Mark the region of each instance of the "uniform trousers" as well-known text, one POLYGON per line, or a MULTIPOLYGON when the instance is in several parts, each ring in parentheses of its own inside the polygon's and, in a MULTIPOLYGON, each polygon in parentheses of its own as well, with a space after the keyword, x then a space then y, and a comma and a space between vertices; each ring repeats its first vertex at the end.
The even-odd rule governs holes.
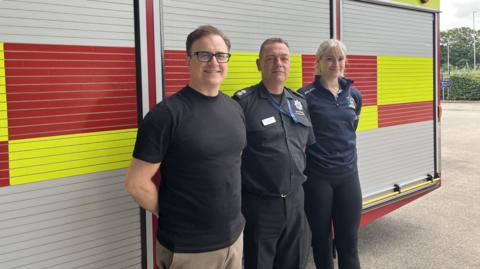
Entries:
POLYGON ((242 192, 242 212, 246 220, 246 224, 244 232, 244 263, 245 269, 301 269, 305 268, 308 258, 310 247, 310 233, 304 210, 304 196, 303 187, 299 188, 285 197, 263 196, 246 192, 242 192))
POLYGON ((314 259, 317 269, 333 269, 332 230, 332 222, 334 229, 334 241, 338 256, 339 269, 360 269, 360 264, 358 254, 358 231, 361 217, 362 201, 362 195, 357 171, 351 175, 343 176, 313 176, 309 175, 308 180, 304 183, 305 195, 305 209, 311 229, 312 235, 312 246, 314 259))

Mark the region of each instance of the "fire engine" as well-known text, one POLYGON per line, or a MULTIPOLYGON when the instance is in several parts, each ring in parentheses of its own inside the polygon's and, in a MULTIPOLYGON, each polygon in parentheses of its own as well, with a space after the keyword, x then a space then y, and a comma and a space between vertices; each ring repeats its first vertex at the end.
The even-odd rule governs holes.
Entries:
POLYGON ((200 25, 211 24, 225 32, 233 44, 228 76, 221 88, 231 96, 236 90, 261 81, 255 63, 261 42, 268 37, 282 37, 291 44, 291 70, 287 85, 294 90, 313 81, 315 51, 323 40, 333 38, 341 39, 348 48, 346 75, 363 94, 363 108, 357 133, 359 170, 363 195, 362 226, 439 187, 441 183, 440 165, 439 64, 439 0, 209 0, 0 0, 0 263, 2 268, 154 268, 155 218, 141 210, 124 190, 124 177, 130 161, 138 124, 150 108, 185 85, 188 80, 185 46, 186 35, 200 25))

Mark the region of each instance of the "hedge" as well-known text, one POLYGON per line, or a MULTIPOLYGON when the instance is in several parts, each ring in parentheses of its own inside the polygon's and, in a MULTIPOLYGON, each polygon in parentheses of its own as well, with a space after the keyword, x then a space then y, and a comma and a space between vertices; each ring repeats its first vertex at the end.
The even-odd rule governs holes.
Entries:
POLYGON ((445 93, 445 99, 450 100, 480 100, 480 71, 467 71, 465 72, 456 72, 450 75, 449 84, 449 89, 444 89, 445 93))

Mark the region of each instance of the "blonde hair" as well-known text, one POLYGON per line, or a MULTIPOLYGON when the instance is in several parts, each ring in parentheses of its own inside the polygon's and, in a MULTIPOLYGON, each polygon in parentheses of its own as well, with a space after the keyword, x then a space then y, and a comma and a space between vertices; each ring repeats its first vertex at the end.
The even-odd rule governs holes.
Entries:
POLYGON ((346 57, 347 53, 347 50, 344 44, 340 41, 336 39, 329 39, 322 42, 316 52, 315 67, 315 73, 316 75, 320 75, 321 71, 320 66, 320 61, 322 58, 329 50, 334 49, 334 50, 342 52, 346 57))

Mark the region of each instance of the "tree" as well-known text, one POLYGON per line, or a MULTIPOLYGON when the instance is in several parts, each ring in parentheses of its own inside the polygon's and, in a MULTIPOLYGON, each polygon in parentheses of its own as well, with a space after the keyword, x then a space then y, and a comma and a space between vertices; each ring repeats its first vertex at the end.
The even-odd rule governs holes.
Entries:
MULTIPOLYGON (((451 29, 447 31, 443 31, 440 33, 441 55, 441 60, 442 72, 445 72, 447 68, 447 43, 450 48, 450 66, 454 68, 466 68, 473 67, 473 36, 474 32, 472 28, 466 27, 458 28, 451 29)), ((477 30, 476 37, 476 56, 477 68, 480 64, 480 34, 477 30)))

